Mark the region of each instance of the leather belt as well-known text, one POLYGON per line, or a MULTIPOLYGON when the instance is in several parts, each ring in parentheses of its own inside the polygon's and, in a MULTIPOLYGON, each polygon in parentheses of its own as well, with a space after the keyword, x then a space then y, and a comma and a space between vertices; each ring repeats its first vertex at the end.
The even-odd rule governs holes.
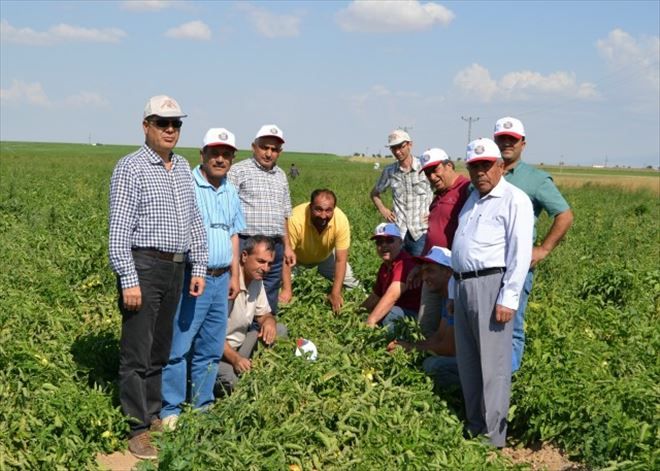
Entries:
POLYGON ((224 274, 230 270, 232 268, 229 266, 225 267, 217 268, 208 268, 206 272, 207 276, 216 277, 218 277, 224 274))
POLYGON ((504 267, 497 267, 461 273, 454 273, 453 275, 455 279, 460 281, 463 280, 500 273, 504 273, 507 269, 504 267))
POLYGON ((185 261, 186 255, 185 253, 175 253, 167 252, 152 248, 142 248, 136 247, 131 250, 142 253, 151 257, 157 258, 162 260, 171 261, 177 263, 182 263, 185 261))

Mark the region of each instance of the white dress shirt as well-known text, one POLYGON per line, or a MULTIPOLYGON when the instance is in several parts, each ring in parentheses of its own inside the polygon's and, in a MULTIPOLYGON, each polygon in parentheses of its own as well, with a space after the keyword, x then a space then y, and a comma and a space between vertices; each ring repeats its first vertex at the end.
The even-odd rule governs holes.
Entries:
POLYGON ((507 267, 496 303, 511 309, 517 310, 524 281, 530 266, 533 243, 532 237, 534 224, 534 216, 532 204, 528 196, 521 190, 509 183, 502 177, 490 193, 482 197, 476 189, 471 193, 459 215, 459 222, 452 247, 452 267, 455 273, 462 273, 498 267, 507 267))

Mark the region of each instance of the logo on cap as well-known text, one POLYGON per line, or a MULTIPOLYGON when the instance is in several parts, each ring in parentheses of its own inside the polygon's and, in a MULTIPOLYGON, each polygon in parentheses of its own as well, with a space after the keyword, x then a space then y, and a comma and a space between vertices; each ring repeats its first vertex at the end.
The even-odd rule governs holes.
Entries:
POLYGON ((480 145, 479 145, 475 147, 474 152, 475 154, 480 155, 484 153, 485 151, 485 150, 484 146, 480 145))
POLYGON ((508 121, 504 123, 503 126, 506 129, 511 129, 513 127, 513 123, 512 123, 509 121, 508 121))
POLYGON ((169 99, 165 101, 164 101, 162 105, 164 109, 165 108, 176 109, 177 107, 175 103, 171 100, 169 99))
POLYGON ((275 135, 279 134, 278 133, 278 129, 276 128, 271 128, 270 131, 272 133, 275 135))
POLYGON ((220 140, 225 141, 228 139, 228 134, 224 132, 223 132, 219 134, 218 137, 220 140))

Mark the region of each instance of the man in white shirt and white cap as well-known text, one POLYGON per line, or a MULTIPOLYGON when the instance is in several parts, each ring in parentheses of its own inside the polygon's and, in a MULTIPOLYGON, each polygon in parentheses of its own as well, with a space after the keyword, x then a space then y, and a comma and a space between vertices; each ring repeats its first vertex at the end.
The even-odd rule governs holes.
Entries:
POLYGON ((466 156, 466 163, 474 189, 461 210, 452 248, 452 262, 455 284, 450 290, 449 296, 454 298, 455 330, 458 368, 466 410, 467 430, 473 435, 485 435, 491 444, 499 448, 505 446, 511 382, 513 317, 518 306, 522 289, 531 259, 532 250, 533 208, 527 195, 504 179, 504 164, 498 146, 490 139, 477 139, 468 144, 466 156))

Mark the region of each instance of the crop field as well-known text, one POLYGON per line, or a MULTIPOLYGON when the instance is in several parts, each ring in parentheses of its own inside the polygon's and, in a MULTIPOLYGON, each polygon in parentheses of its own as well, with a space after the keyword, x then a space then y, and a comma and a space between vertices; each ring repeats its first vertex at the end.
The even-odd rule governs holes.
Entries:
MULTIPOLYGON (((116 161, 137 146, 98 146, 1 142, 0 149, 0 469, 94 469, 96 453, 124 449, 127 424, 119 411, 117 382, 120 317, 117 307, 115 280, 108 263, 107 247, 109 178, 116 161)), ((323 298, 330 285, 313 271, 306 271, 294 278, 294 302, 282 310, 281 319, 289 328, 290 338, 256 354, 256 368, 241 379, 235 393, 205 413, 184 412, 177 432, 159 437, 161 469, 371 470, 376 469, 508 469, 520 467, 477 441, 462 439, 462 402, 458 390, 436 390, 420 369, 422 354, 386 353, 387 335, 383 330, 365 328, 357 307, 366 294, 356 289, 345 296, 348 305, 335 317, 323 298), (312 339, 319 349, 319 359, 312 363, 293 355, 297 337, 312 339)), ((583 185, 561 186, 575 213, 575 222, 565 241, 538 268, 527 314, 527 344, 522 369, 514 376, 509 433, 512 445, 552 442, 589 469, 658 469, 660 434, 660 279, 659 198, 652 186, 620 187, 589 183, 589 175, 583 185)), ((368 195, 379 173, 369 164, 329 155, 284 153, 279 163, 285 169, 294 161, 302 176, 290 183, 293 204, 305 202, 313 188, 333 188, 353 227, 350 263, 367 290, 371 289, 379 262, 369 237, 379 219, 368 195)), ((412 325, 400 325, 398 334, 410 337, 418 335, 412 325)), ((178 149, 194 164, 199 160, 195 149, 178 149)), ((544 215, 538 231, 543 235, 550 221, 544 215)), ((149 470, 156 465, 142 462, 140 466, 149 470)))

